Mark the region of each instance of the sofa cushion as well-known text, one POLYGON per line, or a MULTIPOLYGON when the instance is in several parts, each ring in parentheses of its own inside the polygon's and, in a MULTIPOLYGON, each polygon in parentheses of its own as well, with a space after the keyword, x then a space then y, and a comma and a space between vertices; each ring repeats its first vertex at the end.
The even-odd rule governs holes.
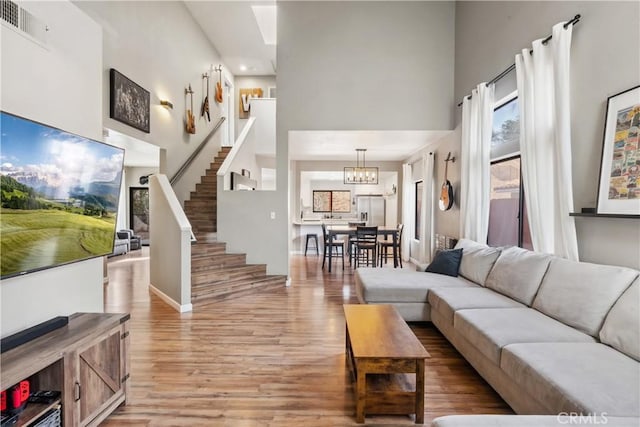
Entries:
POLYGON ((460 275, 469 280, 484 287, 486 278, 494 264, 500 253, 499 249, 490 247, 467 239, 460 239, 454 249, 463 249, 463 254, 460 266, 460 275))
POLYGON ((536 343, 507 345, 504 349, 500 367, 505 373, 518 384, 526 385, 529 393, 546 406, 553 413, 563 412, 604 413, 616 416, 640 416, 640 363, 607 346, 597 343, 536 343))
POLYGON ((436 418, 432 422, 431 427, 549 427, 605 425, 608 427, 638 427, 640 424, 640 419, 633 417, 613 417, 606 414, 583 414, 582 417, 574 414, 567 415, 450 415, 436 418))
POLYGON ((357 268, 355 275, 356 290, 365 302, 427 302, 427 294, 429 289, 437 287, 465 287, 478 286, 460 277, 454 277, 437 274, 401 269, 371 268, 357 268))
POLYGON ((489 308, 487 309, 473 309, 456 311, 454 315, 454 329, 458 332, 496 365, 500 364, 501 349, 507 345, 518 343, 558 342, 595 342, 594 338, 559 322, 535 310, 528 308, 503 308, 497 309, 489 308))
POLYGON ((489 289, 478 287, 471 287, 467 288, 437 288, 431 289, 428 295, 428 301, 432 309, 438 311, 452 326, 455 311, 463 309, 490 308, 524 308, 525 306, 511 299, 489 289))
POLYGON ((462 256, 463 249, 456 249, 452 250, 446 250, 438 251, 430 264, 426 267, 425 271, 433 273, 442 274, 454 277, 457 277, 459 273, 459 269, 462 256))
POLYGON ((576 328, 596 338, 607 314, 614 303, 638 275, 638 271, 627 268, 571 261, 553 257, 533 304, 534 308, 568 325, 576 328))
POLYGON ((640 361, 640 277, 634 281, 634 282, 622 295, 613 306, 606 318, 599 335, 602 342, 611 346, 636 360, 640 361))
POLYGON ((550 263, 552 256, 527 250, 519 247, 510 247, 502 250, 486 280, 485 286, 510 297, 520 302, 529 306, 531 305, 550 263))

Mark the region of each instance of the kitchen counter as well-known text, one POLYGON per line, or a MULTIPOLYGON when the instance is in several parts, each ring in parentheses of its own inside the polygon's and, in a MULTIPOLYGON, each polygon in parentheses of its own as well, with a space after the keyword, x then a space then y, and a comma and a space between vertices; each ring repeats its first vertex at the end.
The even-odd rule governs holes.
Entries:
POLYGON ((297 220, 293 221, 293 225, 299 225, 297 226, 308 225, 320 225, 324 223, 328 225, 346 225, 350 222, 358 221, 354 218, 350 218, 352 219, 347 218, 343 219, 335 218, 327 218, 325 219, 307 219, 297 220))
MULTIPOLYGON (((347 224, 358 220, 355 218, 326 218, 322 219, 298 219, 292 222, 291 235, 292 243, 290 249, 292 253, 304 254, 304 247, 307 234, 316 234, 319 238, 320 244, 322 244, 322 231, 320 226, 323 223, 327 225, 349 225, 347 224)), ((313 251, 313 255, 315 256, 315 251, 313 251)))

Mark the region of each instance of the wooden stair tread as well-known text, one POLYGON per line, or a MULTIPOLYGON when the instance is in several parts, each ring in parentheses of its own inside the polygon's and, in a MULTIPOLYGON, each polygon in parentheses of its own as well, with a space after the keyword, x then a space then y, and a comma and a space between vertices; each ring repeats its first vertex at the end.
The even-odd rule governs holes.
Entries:
POLYGON ((286 284, 286 276, 266 276, 249 281, 232 283, 204 288, 199 292, 192 296, 192 303, 199 303, 205 301, 220 301, 252 294, 258 291, 265 291, 276 288, 284 288, 286 284))
POLYGON ((284 287, 286 280, 286 276, 266 275, 266 264, 246 264, 246 254, 232 253, 226 253, 226 243, 217 241, 217 207, 218 171, 232 147, 222 147, 219 151, 195 187, 195 191, 191 192, 189 199, 184 202, 184 211, 192 226, 192 230, 197 240, 191 249, 191 264, 192 302, 197 303, 206 303, 233 298, 278 287, 284 287))

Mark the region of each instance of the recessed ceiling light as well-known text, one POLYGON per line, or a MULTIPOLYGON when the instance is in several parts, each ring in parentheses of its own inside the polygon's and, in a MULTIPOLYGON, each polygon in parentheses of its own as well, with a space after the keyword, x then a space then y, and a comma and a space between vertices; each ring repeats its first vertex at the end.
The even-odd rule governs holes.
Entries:
POLYGON ((245 65, 240 65, 239 67, 240 71, 247 71, 247 66, 245 65))
POLYGON ((276 5, 264 5, 262 6, 252 6, 252 9, 265 44, 270 45, 277 45, 277 12, 276 5))

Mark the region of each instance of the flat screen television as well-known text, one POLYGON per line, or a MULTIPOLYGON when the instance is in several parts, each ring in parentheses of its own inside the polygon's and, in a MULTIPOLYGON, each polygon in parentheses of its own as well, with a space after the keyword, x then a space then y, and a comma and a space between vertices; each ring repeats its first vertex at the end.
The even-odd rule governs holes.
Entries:
POLYGON ((1 184, 0 227, 0 274, 3 279, 43 269, 106 255, 113 252, 116 222, 122 177, 124 150, 5 112, 0 112, 0 176, 1 184))

